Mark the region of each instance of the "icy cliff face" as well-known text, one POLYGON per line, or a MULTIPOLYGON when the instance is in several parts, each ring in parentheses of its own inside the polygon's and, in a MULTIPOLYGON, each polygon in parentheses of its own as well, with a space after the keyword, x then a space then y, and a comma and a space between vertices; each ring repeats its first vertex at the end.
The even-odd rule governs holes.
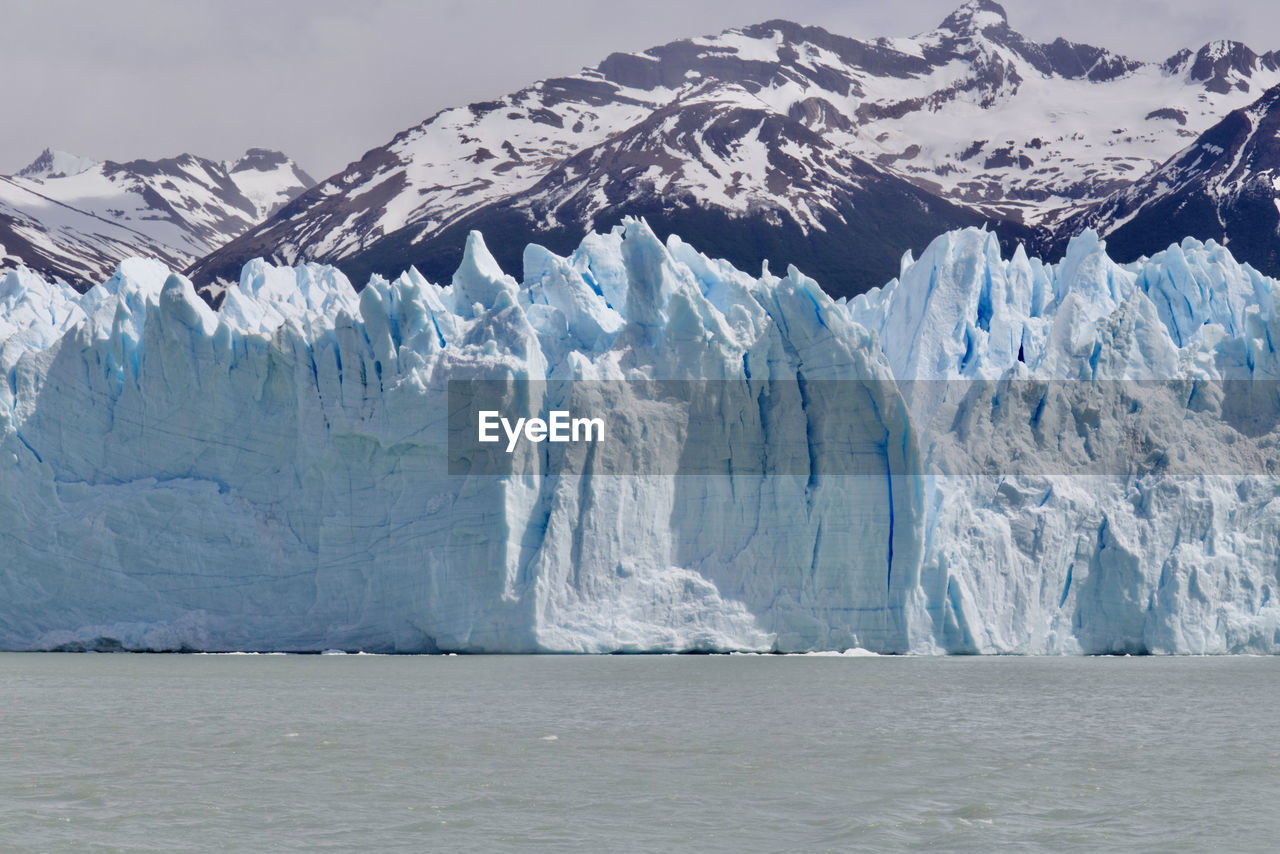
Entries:
MULTIPOLYGON (((392 282, 375 278, 360 294, 333 268, 249 265, 217 314, 157 262, 131 261, 85 296, 19 270, 0 281, 0 617, 0 647, 534 651, 873 649, 883 651, 1270 651, 1279 645, 1280 481, 1265 475, 1268 432, 1237 422, 1233 401, 1210 386, 1194 401, 1178 382, 1280 379, 1274 282, 1236 264, 1222 248, 1189 243, 1142 263, 1119 268, 1090 235, 1076 241, 1063 264, 1050 268, 1020 254, 1003 260, 992 236, 972 230, 944 235, 885 289, 839 304, 797 271, 754 278, 636 223, 589 238, 567 259, 529 246, 521 283, 502 272, 476 234, 452 283, 440 288, 411 271, 392 282), (656 380, 719 382, 716 400, 647 402, 626 446, 633 468, 625 473, 562 473, 532 450, 510 476, 449 474, 450 381, 482 379, 608 388, 601 410, 638 413, 626 391, 656 380), (1207 437, 1180 469, 1115 455, 1106 423, 1072 395, 1109 380, 1175 380, 1146 387, 1119 381, 1102 393, 1207 437), (672 476, 710 410, 726 438, 691 475, 672 476), (1225 447, 1242 429, 1262 451, 1244 465, 1225 447), (734 464, 744 447, 768 460, 770 476, 734 464)), ((1187 447, 1156 429, 1144 438, 1176 459, 1187 447)))
POLYGON ((875 332, 910 408, 920 440, 927 509, 920 584, 931 614, 931 642, 943 650, 989 652, 1274 652, 1280 645, 1280 611, 1274 599, 1280 565, 1280 447, 1276 442, 1279 321, 1275 311, 1276 282, 1236 262, 1223 247, 1190 240, 1139 263, 1119 267, 1091 233, 1075 240, 1062 264, 1049 268, 1019 252, 1006 262, 990 237, 968 230, 941 237, 895 282, 850 304, 850 315, 875 332))
MULTIPOLYGON (((0 523, 5 546, 0 646, 44 647, 112 639, 130 647, 565 650, 911 648, 909 616, 917 589, 910 556, 920 520, 919 495, 890 488, 888 450, 872 446, 860 485, 813 485, 805 473, 768 482, 636 474, 590 477, 450 477, 445 466, 447 382, 468 377, 589 380, 754 378, 889 377, 868 336, 803 275, 755 280, 676 243, 664 247, 643 224, 589 238, 571 259, 529 248, 523 287, 499 269, 476 234, 450 287, 436 287, 411 272, 394 282, 375 280, 360 295, 332 268, 248 266, 219 314, 209 311, 185 281, 151 262, 128 262, 116 277, 84 296, 20 272, 3 280, 4 447, 0 523), (890 552, 907 567, 889 578, 890 552)), ((900 450, 907 418, 900 400, 886 401, 885 425, 872 424, 900 450)), ((795 397, 775 403, 793 420, 804 408, 795 397)), ((679 453, 674 438, 643 453, 679 453)))

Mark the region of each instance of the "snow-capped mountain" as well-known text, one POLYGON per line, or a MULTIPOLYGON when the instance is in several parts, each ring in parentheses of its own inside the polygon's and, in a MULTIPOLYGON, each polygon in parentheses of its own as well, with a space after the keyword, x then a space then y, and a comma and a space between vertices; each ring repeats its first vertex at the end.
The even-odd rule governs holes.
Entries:
POLYGON ((610 225, 626 214, 644 214, 660 232, 678 231, 743 267, 793 262, 820 276, 835 293, 855 293, 894 275, 902 250, 922 248, 931 233, 984 220, 1010 239, 1049 234, 1058 220, 1135 182, 1230 112, 1280 81, 1280 58, 1221 41, 1150 64, 1061 39, 1041 45, 1011 29, 1003 8, 990 0, 969 0, 935 29, 914 37, 861 41, 780 20, 634 53, 614 55, 574 76, 547 80, 503 98, 443 111, 367 154, 274 217, 193 266, 196 282, 234 281, 243 262, 257 255, 288 263, 315 259, 340 265, 360 281, 371 271, 393 275, 413 263, 429 277, 445 280, 457 264, 467 230, 485 228, 500 261, 512 266, 533 230, 556 251, 569 251, 587 229, 610 225))
POLYGON ((0 179, 0 243, 6 247, 2 265, 13 266, 20 262, 47 275, 61 276, 83 288, 106 277, 122 259, 135 255, 153 256, 175 266, 186 266, 266 218, 315 182, 284 154, 263 149, 251 149, 235 161, 217 162, 187 154, 157 161, 103 162, 49 149, 17 174, 0 179))
POLYGON ((1151 247, 1170 245, 1189 235, 1202 240, 1213 239, 1228 246, 1236 257, 1272 274, 1280 270, 1280 86, 1275 86, 1250 106, 1234 111, 1159 168, 1103 202, 1077 214, 1063 224, 1062 236, 1090 227, 1105 235, 1113 255, 1123 261, 1152 252, 1151 247))
POLYGON ((77 175, 99 165, 94 159, 54 149, 47 148, 30 164, 19 171, 15 177, 42 180, 77 175))
POLYGON ((1228 42, 1209 43, 1196 52, 1184 50, 1160 64, 1134 61, 1102 49, 1060 39, 1048 44, 1033 44, 1010 28, 1002 8, 988 0, 975 0, 964 5, 933 32, 907 42, 930 61, 931 93, 894 101, 884 97, 861 109, 869 120, 863 129, 887 149, 897 170, 951 197, 1031 223, 1053 222, 1064 211, 1100 198, 1151 170, 1232 109, 1247 104, 1280 79, 1280 54, 1256 55, 1245 46, 1228 42))
POLYGON ((7 177, 0 177, 0 270, 24 266, 48 276, 60 278, 83 287, 106 276, 120 260, 137 255, 153 257, 175 264, 178 260, 170 249, 143 232, 76 208, 40 194, 7 177))

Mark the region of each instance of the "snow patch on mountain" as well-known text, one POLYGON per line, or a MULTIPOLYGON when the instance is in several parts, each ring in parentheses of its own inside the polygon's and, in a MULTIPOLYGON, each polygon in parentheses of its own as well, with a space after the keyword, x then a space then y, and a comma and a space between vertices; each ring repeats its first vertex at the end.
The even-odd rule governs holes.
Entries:
POLYGON ((49 149, 18 174, 0 180, 0 215, 9 217, 8 227, 16 230, 11 250, 16 261, 86 286, 104 278, 124 258, 134 255, 155 256, 180 269, 268 217, 314 182, 282 153, 253 148, 235 162, 219 163, 190 155, 156 161, 100 162, 49 149), (18 240, 31 247, 19 249, 18 240))
POLYGON ((30 164, 17 173, 17 177, 40 179, 55 177, 65 177, 79 174, 98 165, 96 160, 55 149, 47 148, 30 164))

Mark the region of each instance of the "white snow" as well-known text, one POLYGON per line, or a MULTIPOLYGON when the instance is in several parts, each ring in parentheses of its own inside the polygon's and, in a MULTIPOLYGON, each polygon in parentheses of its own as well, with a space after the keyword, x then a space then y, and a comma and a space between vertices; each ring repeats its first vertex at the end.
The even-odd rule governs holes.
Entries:
POLYGON ((260 222, 302 187, 290 161, 271 170, 248 169, 228 171, 235 164, 221 164, 188 155, 175 159, 166 169, 147 164, 139 171, 50 151, 17 176, 0 178, 0 209, 23 222, 22 236, 40 247, 42 256, 23 259, 34 265, 51 258, 73 269, 81 280, 102 279, 121 259, 141 254, 162 258, 175 266, 184 266, 260 222))
POLYGON ((91 158, 73 154, 58 149, 46 149, 35 161, 19 173, 23 177, 40 179, 52 176, 74 176, 98 165, 98 161, 91 158))
POLYGON ((35 265, 50 258, 88 281, 100 278, 121 259, 143 252, 173 261, 175 257, 164 245, 142 233, 110 219, 97 216, 60 202, 42 193, 38 184, 0 176, 0 213, 10 220, 9 226, 34 249, 24 250, 24 256, 9 255, 0 261, 0 269, 10 269, 27 264, 35 265))

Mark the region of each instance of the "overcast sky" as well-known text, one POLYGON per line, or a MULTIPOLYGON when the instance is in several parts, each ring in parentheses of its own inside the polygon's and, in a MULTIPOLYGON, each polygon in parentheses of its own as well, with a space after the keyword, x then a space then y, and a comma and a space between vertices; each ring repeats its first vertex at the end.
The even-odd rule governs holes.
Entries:
MULTIPOLYGON (((17 171, 47 146, 102 159, 154 158, 188 152, 225 160, 254 145, 284 150, 319 180, 443 107, 504 95, 537 79, 571 73, 616 51, 639 50, 671 40, 782 17, 852 36, 910 35, 936 26, 961 0, 639 0, 630 3, 575 0, 112 0, 0 0, 0 79, 3 85, 0 173, 17 171)), ((1270 0, 1152 0, 1005 0, 1011 26, 1042 42, 1060 35, 1144 59, 1158 59, 1218 37, 1242 40, 1259 52, 1280 48, 1280 4, 1270 0)))

